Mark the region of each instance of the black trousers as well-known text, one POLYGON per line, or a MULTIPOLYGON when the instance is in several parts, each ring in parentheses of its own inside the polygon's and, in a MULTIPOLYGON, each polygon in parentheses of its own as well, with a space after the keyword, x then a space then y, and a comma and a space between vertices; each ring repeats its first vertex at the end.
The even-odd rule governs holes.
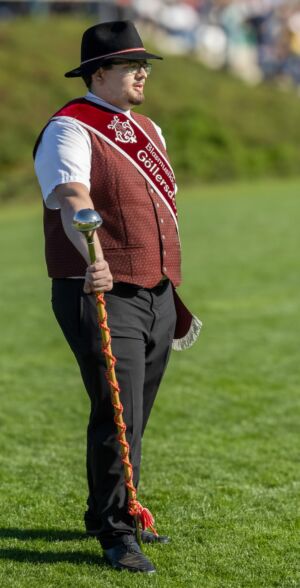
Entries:
MULTIPOLYGON (((92 403, 87 433, 87 449, 88 509, 85 515, 86 521, 94 522, 99 531, 99 538, 103 548, 109 548, 120 540, 122 536, 134 533, 134 520, 127 512, 127 494, 114 421, 109 388, 105 375, 106 365, 101 349, 101 336, 97 322, 97 313, 94 295, 83 293, 83 279, 54 279, 52 289, 52 303, 55 316, 77 360, 85 387, 92 403)), ((127 426, 126 436, 130 447, 130 455, 134 476, 134 485, 138 486, 140 470, 142 437, 154 402, 159 385, 168 361, 175 327, 176 319, 172 288, 168 280, 152 289, 147 289, 123 283, 116 283, 112 291, 105 294, 108 322, 111 332, 113 353, 117 359, 116 374, 121 391, 120 398, 124 408, 123 418, 127 426)))

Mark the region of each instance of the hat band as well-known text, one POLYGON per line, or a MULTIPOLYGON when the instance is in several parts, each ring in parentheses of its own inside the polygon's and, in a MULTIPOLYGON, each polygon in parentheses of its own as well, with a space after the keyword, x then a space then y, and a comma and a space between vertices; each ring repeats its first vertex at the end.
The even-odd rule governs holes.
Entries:
POLYGON ((138 51, 142 51, 146 52, 145 48, 143 47, 139 47, 141 48, 134 48, 122 50, 107 54, 95 57, 81 62, 81 65, 85 64, 92 61, 97 60, 108 57, 121 54, 138 51))

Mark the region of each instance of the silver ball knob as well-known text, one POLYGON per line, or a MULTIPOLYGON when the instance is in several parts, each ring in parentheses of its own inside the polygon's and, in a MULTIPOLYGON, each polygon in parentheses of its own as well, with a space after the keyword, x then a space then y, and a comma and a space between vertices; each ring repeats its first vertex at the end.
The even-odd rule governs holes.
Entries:
POLYGON ((81 209, 75 213, 74 218, 73 216, 72 226, 77 230, 85 233, 93 231, 100 227, 102 225, 103 221, 99 213, 92 209, 81 209))

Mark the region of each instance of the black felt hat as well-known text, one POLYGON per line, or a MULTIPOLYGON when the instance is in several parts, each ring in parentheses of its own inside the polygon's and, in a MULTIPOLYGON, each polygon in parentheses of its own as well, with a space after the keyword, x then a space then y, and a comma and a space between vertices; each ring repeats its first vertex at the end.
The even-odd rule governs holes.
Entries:
POLYGON ((76 68, 66 73, 64 77, 78 77, 96 71, 99 66, 104 62, 115 58, 127 60, 130 59, 138 60, 151 59, 162 59, 162 57, 147 52, 139 35, 134 25, 131 21, 113 21, 95 25, 84 32, 81 45, 81 64, 76 68))

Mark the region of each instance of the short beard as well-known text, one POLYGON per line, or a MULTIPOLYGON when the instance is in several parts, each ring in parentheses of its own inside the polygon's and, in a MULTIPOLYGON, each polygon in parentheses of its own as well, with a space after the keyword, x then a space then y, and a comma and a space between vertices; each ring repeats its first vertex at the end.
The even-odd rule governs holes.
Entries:
POLYGON ((135 106, 141 105, 144 102, 145 98, 144 94, 142 94, 139 96, 132 97, 130 96, 128 97, 128 101, 130 105, 135 106))

